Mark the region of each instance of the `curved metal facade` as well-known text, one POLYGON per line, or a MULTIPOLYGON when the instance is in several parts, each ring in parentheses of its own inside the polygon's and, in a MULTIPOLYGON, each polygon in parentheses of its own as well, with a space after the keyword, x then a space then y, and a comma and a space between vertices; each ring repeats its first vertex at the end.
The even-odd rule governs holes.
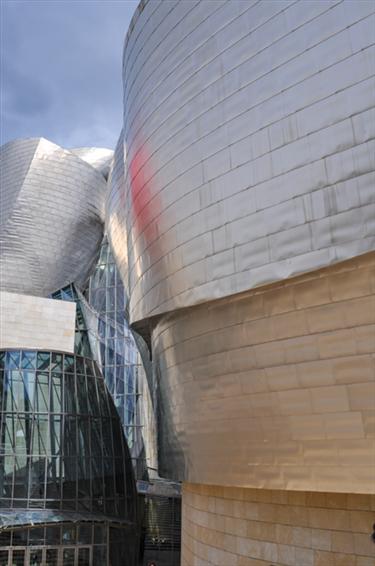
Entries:
POLYGON ((360 258, 252 292, 177 312, 161 318, 153 333, 153 350, 160 393, 160 447, 161 473, 195 483, 276 489, 373 493, 375 443, 372 424, 375 414, 375 295, 375 255, 367 254, 360 258))
POLYGON ((374 7, 370 2, 326 1, 232 2, 142 2, 131 25, 124 47, 124 126, 117 153, 118 170, 124 166, 124 176, 113 180, 106 210, 107 229, 117 263, 129 285, 131 323, 150 336, 158 383, 160 460, 161 473, 190 482, 262 488, 362 492, 373 491, 374 368, 372 355, 375 341, 373 292, 374 205, 374 7))
POLYGON ((46 296, 73 281, 80 285, 85 282, 96 256, 103 235, 102 226, 106 183, 102 174, 73 154, 42 138, 36 139, 17 140, 1 146, 0 163, 2 171, 1 193, 2 211, 0 230, 0 285, 2 290, 42 296, 46 296))
POLYGON ((109 174, 113 158, 113 150, 105 148, 87 147, 82 147, 80 148, 74 148, 69 150, 69 151, 83 160, 102 173, 103 176, 107 179, 109 174))
POLYGON ((363 1, 291 2, 245 2, 234 0, 230 2, 144 2, 133 22, 124 49, 124 139, 126 155, 125 184, 114 187, 110 205, 108 231, 116 258, 121 261, 124 242, 119 226, 127 226, 129 257, 130 309, 132 322, 160 313, 227 296, 332 264, 371 250, 374 246, 373 218, 374 94, 374 23, 372 3, 363 1))

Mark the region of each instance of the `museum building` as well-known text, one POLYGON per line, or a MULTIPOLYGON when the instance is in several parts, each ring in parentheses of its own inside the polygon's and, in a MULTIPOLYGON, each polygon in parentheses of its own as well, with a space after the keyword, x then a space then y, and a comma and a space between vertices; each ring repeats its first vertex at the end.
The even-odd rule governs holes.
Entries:
POLYGON ((58 563, 99 564, 103 556, 113 565, 133 566, 140 532, 137 526, 135 478, 152 469, 182 485, 182 566, 374 566, 375 460, 375 166, 375 56, 375 6, 366 0, 182 1, 141 0, 130 25, 123 50, 124 120, 115 152, 85 148, 67 151, 45 140, 18 140, 2 146, 3 194, 1 229, 2 372, 0 508, 3 564, 32 564, 32 552, 58 563))
POLYGON ((130 322, 151 347, 158 403, 158 452, 160 473, 183 482, 182 565, 263 566, 374 566, 375 548, 372 538, 374 519, 375 420, 374 185, 374 50, 375 36, 374 3, 365 1, 161 1, 140 2, 126 36, 123 56, 125 172, 107 196, 106 223, 109 242, 121 273, 128 281, 130 322))

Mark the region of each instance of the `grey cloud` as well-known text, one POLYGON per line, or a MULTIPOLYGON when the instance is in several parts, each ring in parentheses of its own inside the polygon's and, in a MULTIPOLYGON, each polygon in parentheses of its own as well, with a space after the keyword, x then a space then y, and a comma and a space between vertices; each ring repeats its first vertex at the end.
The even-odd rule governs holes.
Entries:
POLYGON ((52 106, 53 100, 53 94, 50 88, 41 80, 37 80, 33 75, 20 72, 15 68, 10 66, 9 64, 5 64, 2 69, 2 78, 5 89, 5 96, 3 102, 7 107, 9 112, 13 114, 28 115, 39 114, 47 111, 52 106))
POLYGON ((1 4, 3 65, 2 90, 2 121, 1 144, 16 137, 44 136, 64 147, 96 145, 114 147, 121 128, 122 112, 121 59, 124 37, 137 1, 78 1, 73 2, 56 0, 50 2, 35 0, 31 2, 2 0, 1 4))

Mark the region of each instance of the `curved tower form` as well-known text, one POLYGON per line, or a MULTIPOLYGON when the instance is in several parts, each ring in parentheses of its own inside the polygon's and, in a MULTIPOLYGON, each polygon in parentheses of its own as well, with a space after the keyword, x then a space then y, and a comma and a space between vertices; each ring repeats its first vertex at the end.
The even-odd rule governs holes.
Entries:
POLYGON ((106 184, 103 175, 74 154, 42 138, 12 141, 2 146, 0 152, 0 164, 2 172, 1 193, 2 211, 0 229, 0 289, 34 295, 46 296, 73 281, 82 286, 86 281, 95 258, 103 235, 102 223, 106 184))
POLYGON ((113 185, 107 211, 107 230, 117 262, 129 279, 131 323, 151 341, 159 388, 159 442, 160 468, 166 475, 185 481, 183 563, 234 564, 329 564, 343 557, 364 562, 373 555, 371 509, 374 486, 374 301, 374 27, 373 5, 367 1, 257 2, 153 2, 145 0, 137 10, 124 45, 124 180, 113 185))

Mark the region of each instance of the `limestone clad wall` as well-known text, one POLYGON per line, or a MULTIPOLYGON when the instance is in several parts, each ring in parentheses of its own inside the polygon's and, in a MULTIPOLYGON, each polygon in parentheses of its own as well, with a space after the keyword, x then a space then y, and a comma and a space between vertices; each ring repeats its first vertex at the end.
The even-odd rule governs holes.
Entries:
POLYGON ((319 493, 231 488, 227 487, 184 483, 183 489, 182 530, 183 545, 181 566, 375 566, 375 546, 370 537, 375 515, 375 495, 319 493))
POLYGON ((74 348, 76 306, 75 302, 61 301, 14 293, 0 292, 0 348, 6 349, 17 348, 45 350, 54 350, 74 353, 74 348))

